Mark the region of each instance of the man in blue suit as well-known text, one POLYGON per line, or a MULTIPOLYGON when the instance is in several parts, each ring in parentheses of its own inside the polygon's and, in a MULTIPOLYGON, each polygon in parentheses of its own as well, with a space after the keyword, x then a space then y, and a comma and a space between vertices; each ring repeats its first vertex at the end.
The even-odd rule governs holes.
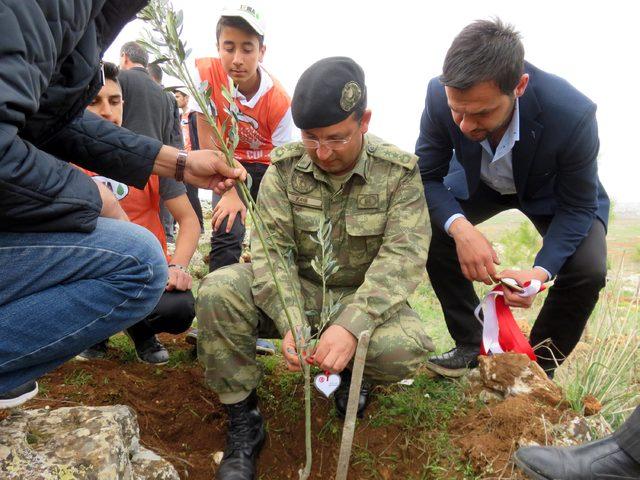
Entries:
MULTIPOLYGON (((493 21, 477 21, 465 27, 453 42, 446 56, 441 77, 430 80, 416 148, 433 229, 427 266, 431 282, 442 306, 449 331, 456 343, 455 349, 430 359, 430 367, 441 375, 456 376, 476 365, 482 336, 481 326, 472 313, 479 302, 471 281, 480 281, 490 285, 501 278, 511 277, 521 285, 530 280, 556 280, 532 329, 530 339, 532 345, 544 345, 536 350, 539 362, 551 377, 555 368, 574 348, 596 303, 606 275, 606 228, 610 202, 598 178, 597 163, 599 143, 594 103, 563 79, 545 72, 524 61, 524 51, 519 34, 497 19, 493 21), (502 211, 517 208, 530 219, 544 239, 531 269, 497 271, 499 258, 489 242, 475 226, 502 211)), ((530 307, 534 297, 525 298, 506 288, 505 302, 512 307, 530 307)))

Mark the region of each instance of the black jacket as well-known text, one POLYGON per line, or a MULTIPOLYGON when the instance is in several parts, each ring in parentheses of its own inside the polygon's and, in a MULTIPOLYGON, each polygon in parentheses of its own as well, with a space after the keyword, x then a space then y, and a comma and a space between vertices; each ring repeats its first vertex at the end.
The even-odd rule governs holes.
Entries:
POLYGON ((180 123, 180 116, 174 95, 166 91, 152 79, 144 67, 134 67, 128 70, 121 71, 118 77, 122 90, 124 103, 123 108, 123 126, 136 133, 145 135, 177 148, 182 148, 183 144, 180 123))
POLYGON ((94 230, 102 205, 97 188, 91 179, 67 163, 71 161, 98 173, 141 188, 145 185, 161 145, 159 141, 133 134, 84 110, 101 87, 100 60, 104 52, 120 31, 148 1, 146 0, 0 0, 0 177, 0 231, 89 231, 94 230))

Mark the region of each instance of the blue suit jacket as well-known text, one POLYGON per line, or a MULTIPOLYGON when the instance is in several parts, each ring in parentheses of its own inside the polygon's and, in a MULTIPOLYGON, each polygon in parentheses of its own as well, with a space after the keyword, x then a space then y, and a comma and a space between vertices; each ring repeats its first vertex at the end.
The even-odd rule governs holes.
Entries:
MULTIPOLYGON (((607 226, 609 207, 609 199, 598 178, 597 165, 599 142, 595 115, 596 105, 564 80, 526 63, 525 70, 530 76, 528 87, 520 100, 520 138, 512 151, 514 180, 521 209, 527 215, 545 215, 553 218, 535 262, 555 275, 588 233, 596 216, 607 226)), ((476 190, 480 181, 481 145, 466 138, 454 122, 447 101, 445 90, 437 77, 429 82, 416 151, 432 222, 442 228, 451 215, 463 212, 457 199, 467 200, 476 190)))

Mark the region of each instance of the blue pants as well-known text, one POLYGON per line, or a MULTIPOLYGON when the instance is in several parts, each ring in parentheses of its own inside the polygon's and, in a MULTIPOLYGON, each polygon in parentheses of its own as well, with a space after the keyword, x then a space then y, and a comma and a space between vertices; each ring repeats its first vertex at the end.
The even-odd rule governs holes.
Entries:
POLYGON ((108 219, 99 218, 96 230, 91 233, 16 233, 0 232, 0 393, 6 392, 55 368, 85 349, 134 324, 151 312, 158 302, 167 281, 167 264, 157 239, 147 230, 134 224, 108 219))

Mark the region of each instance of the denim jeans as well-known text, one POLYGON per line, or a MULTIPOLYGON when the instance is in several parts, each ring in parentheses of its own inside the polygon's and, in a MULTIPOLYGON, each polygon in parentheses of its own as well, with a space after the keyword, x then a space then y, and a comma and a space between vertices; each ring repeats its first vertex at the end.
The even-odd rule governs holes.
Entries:
POLYGON ((0 393, 4 393, 53 369, 87 348, 130 326, 146 316, 154 309, 165 287, 168 273, 167 264, 158 241, 148 230, 134 224, 108 219, 100 218, 94 231, 90 233, 61 232, 57 233, 16 233, 0 232, 0 359, 0 393))

